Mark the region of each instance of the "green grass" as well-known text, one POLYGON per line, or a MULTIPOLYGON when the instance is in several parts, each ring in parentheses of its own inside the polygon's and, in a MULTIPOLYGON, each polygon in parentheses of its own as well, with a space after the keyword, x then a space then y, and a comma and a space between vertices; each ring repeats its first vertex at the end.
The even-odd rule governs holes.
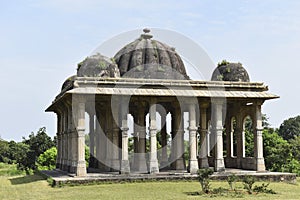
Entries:
MULTIPOLYGON (((210 198, 210 196, 200 195, 202 196, 196 195, 200 190, 200 185, 197 181, 185 182, 155 182, 133 183, 119 183, 107 184, 75 186, 74 187, 68 186, 57 188, 52 188, 44 178, 38 175, 31 175, 27 176, 23 175, 17 176, 0 176, 0 199, 32 199, 36 200, 41 199, 79 199, 83 200, 96 199, 209 199, 207 198, 216 200, 221 199, 232 199, 232 196, 222 196, 210 198)), ((272 182, 269 187, 278 193, 274 195, 270 194, 264 194, 252 195, 244 194, 242 199, 283 199, 287 200, 292 199, 299 199, 300 195, 300 186, 286 183, 278 183, 272 182)), ((229 188, 229 187, 226 181, 211 181, 211 188, 216 188, 220 187, 229 188)), ((236 186, 238 189, 242 189, 242 183, 238 182, 236 186)), ((260 185, 263 182, 256 182, 260 185)))
POLYGON ((0 176, 9 176, 20 175, 24 175, 25 173, 23 171, 17 170, 17 168, 15 164, 11 165, 4 163, 0 163, 0 176))

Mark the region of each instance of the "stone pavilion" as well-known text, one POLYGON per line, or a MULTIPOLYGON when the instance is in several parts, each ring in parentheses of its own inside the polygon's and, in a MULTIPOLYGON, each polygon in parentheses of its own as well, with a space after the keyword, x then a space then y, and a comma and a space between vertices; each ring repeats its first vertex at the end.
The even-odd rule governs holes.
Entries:
POLYGON ((219 64, 212 74, 211 80, 191 80, 188 75, 183 61, 174 48, 154 39, 149 29, 144 29, 144 33, 134 41, 128 44, 118 51, 113 58, 108 58, 98 53, 87 58, 78 64, 77 74, 69 78, 63 83, 61 91, 46 111, 57 113, 57 153, 56 168, 78 176, 86 176, 89 171, 105 173, 118 172, 122 174, 141 173, 158 173, 166 170, 182 172, 196 173, 199 168, 213 167, 215 171, 223 171, 227 168, 233 168, 260 171, 265 171, 262 131, 262 116, 261 109, 264 102, 270 99, 278 98, 278 96, 268 93, 268 87, 262 83, 251 82, 248 74, 242 64, 223 62, 219 64), (244 130, 246 117, 250 117, 252 121, 254 144, 254 155, 246 158, 245 151, 245 135, 244 130), (85 161, 85 142, 86 130, 88 130, 90 155, 89 166, 85 161), (133 133, 129 132, 129 126, 133 126, 133 133), (130 115, 134 123, 128 123, 130 115), (167 131, 168 123, 172 130, 167 131), (184 121, 189 121, 186 128, 184 121), (168 115, 171 120, 167 120, 168 115))

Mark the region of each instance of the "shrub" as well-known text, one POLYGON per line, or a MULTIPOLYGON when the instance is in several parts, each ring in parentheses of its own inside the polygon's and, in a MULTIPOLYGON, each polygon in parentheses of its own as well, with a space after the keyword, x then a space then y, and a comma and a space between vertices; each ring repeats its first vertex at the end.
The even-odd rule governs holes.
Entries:
POLYGON ((198 178, 201 185, 202 191, 205 193, 209 193, 210 189, 210 178, 209 176, 213 174, 213 170, 208 168, 204 169, 199 169, 198 172, 198 178))
POLYGON ((38 170, 50 170, 55 169, 56 165, 56 161, 57 151, 56 147, 53 147, 47 150, 39 156, 37 160, 37 164, 38 170))
POLYGON ((249 194, 252 194, 253 190, 253 185, 255 182, 255 178, 253 176, 247 175, 243 178, 243 181, 244 189, 246 189, 249 194))
POLYGON ((231 190, 235 190, 235 184, 237 180, 237 176, 234 174, 232 174, 227 177, 227 181, 229 185, 231 190))

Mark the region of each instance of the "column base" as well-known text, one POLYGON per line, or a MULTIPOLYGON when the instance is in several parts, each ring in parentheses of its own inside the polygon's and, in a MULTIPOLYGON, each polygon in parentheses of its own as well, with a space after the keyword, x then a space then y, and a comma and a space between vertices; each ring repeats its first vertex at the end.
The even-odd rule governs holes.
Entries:
POLYGON ((206 157, 204 158, 199 158, 199 168, 209 168, 208 158, 206 157))
POLYGON ((76 176, 81 176, 79 177, 85 176, 87 175, 86 164, 85 166, 85 161, 81 161, 83 162, 78 162, 78 163, 75 169, 76 176))
POLYGON ((174 165, 175 169, 176 170, 186 170, 186 167, 185 162, 183 158, 180 158, 176 160, 175 163, 175 167, 174 165))
POLYGON ((158 161, 156 160, 152 160, 154 161, 150 161, 149 164, 149 172, 150 174, 157 173, 159 172, 158 161))
POLYGON ((147 173, 148 171, 147 162, 145 157, 145 153, 141 153, 137 155, 136 156, 133 164, 134 168, 135 173, 136 172, 143 173, 147 173))
POLYGON ((197 174, 199 168, 198 167, 198 161, 196 160, 189 160, 189 170, 188 168, 189 173, 193 174, 197 174))
POLYGON ((62 170, 67 172, 68 170, 68 165, 66 160, 64 160, 62 166, 62 170))
POLYGON ((118 172, 120 169, 120 161, 116 159, 112 159, 114 160, 111 160, 111 164, 110 171, 113 172, 118 172))
POLYGON ((223 158, 221 159, 215 159, 215 164, 214 169, 216 172, 220 172, 225 171, 224 159, 223 158))
POLYGON ((256 158, 255 163, 256 161, 255 166, 256 164, 256 169, 254 170, 259 171, 266 171, 264 160, 264 158, 256 158))
POLYGON ((119 168, 121 168, 119 173, 122 174, 129 174, 130 172, 130 167, 129 160, 122 160, 121 163, 121 167, 119 168))

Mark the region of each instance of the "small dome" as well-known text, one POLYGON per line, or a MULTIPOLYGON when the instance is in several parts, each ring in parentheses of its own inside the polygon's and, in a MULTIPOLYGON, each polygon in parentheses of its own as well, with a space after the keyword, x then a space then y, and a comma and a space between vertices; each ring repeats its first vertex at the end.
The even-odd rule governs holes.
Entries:
POLYGON ((247 72, 241 63, 230 63, 226 61, 222 61, 222 63, 218 64, 218 66, 213 72, 211 80, 214 81, 224 81, 243 82, 249 82, 250 80, 249 76, 247 72))
POLYGON ((80 77, 119 77, 119 71, 117 66, 113 60, 100 54, 101 53, 98 53, 89 57, 88 57, 80 63, 78 65, 77 72, 77 76, 80 77))
POLYGON ((61 91, 63 91, 67 89, 69 90, 73 88, 74 84, 74 81, 77 76, 75 75, 71 76, 70 77, 66 79, 62 86, 61 91))
POLYGON ((139 38, 122 48, 114 57, 114 59, 118 65, 120 71, 120 75, 123 77, 141 78, 168 79, 188 79, 183 61, 175 50, 175 49, 161 42, 152 39, 153 36, 149 34, 150 30, 148 29, 143 29, 144 33, 139 38))

